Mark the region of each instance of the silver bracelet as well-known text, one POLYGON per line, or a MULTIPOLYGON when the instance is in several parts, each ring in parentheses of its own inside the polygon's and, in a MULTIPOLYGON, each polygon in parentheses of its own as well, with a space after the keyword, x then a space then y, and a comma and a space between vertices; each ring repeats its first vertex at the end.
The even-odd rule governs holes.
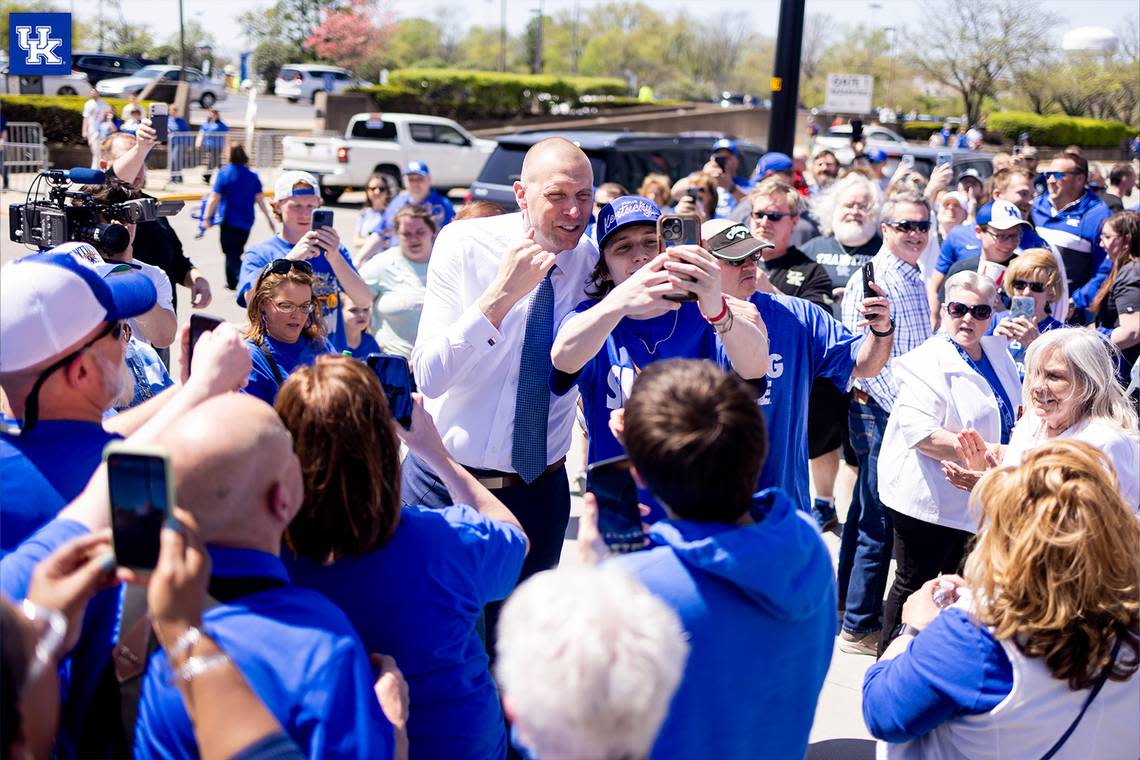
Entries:
POLYGON ((182 657, 188 650, 200 641, 201 637, 201 631, 194 626, 190 626, 182 633, 171 647, 167 651, 168 657, 171 661, 175 661, 182 657))
POLYGON ((174 674, 174 678, 186 683, 216 667, 230 663, 231 659, 228 655, 219 653, 207 656, 191 656, 174 674))

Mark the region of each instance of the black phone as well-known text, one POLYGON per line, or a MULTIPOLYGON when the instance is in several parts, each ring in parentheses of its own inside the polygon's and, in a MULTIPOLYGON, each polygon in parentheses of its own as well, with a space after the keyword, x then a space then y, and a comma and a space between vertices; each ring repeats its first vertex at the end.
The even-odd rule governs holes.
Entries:
POLYGON ((722 171, 726 170, 727 157, 722 155, 720 156, 715 156, 714 159, 715 162, 722 171))
POLYGON ((203 334, 211 331, 223 323, 222 319, 202 314, 191 314, 190 321, 189 348, 187 358, 187 364, 192 372, 193 355, 196 344, 203 334))
POLYGON ((156 140, 161 143, 167 142, 168 138, 168 105, 165 103, 151 103, 149 106, 149 117, 152 127, 156 133, 156 140))
POLYGON ((313 210, 311 220, 311 228, 315 230, 333 226, 333 209, 318 208, 313 210))
POLYGON ((115 440, 105 448, 103 456, 106 465, 111 516, 112 542, 117 564, 124 567, 140 570, 153 570, 159 559, 161 529, 175 501, 169 454, 159 447, 134 445, 115 440))
POLYGON ((628 457, 623 455, 597 462, 587 468, 587 490, 595 495, 598 506, 598 531, 608 547, 615 552, 630 552, 642 549, 646 542, 639 509, 637 488, 631 473, 628 457))
POLYGON ((693 202, 693 203, 699 207, 700 201, 699 195, 699 191, 696 187, 691 187, 686 190, 686 194, 693 202))
POLYGON ((872 261, 869 260, 863 264, 862 270, 864 298, 868 298, 877 297, 878 294, 873 291, 868 285, 875 282, 875 275, 872 261))
MULTIPOLYGON (((700 218, 694 215, 662 215, 657 221, 658 248, 660 252, 677 245, 701 245, 701 223, 700 218)), ((695 293, 688 292, 684 295, 674 296, 668 295, 664 296, 667 300, 680 301, 694 301, 698 298, 695 293)))
POLYGON ((366 357, 366 363, 376 374, 384 390, 390 411, 394 419, 405 429, 410 429, 414 404, 412 394, 415 390, 415 384, 406 357, 389 354, 371 354, 366 357))

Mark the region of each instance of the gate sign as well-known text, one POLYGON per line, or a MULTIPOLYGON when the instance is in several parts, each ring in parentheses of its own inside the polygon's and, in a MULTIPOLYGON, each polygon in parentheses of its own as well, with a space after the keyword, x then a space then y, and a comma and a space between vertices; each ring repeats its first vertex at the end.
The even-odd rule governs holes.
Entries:
POLYGON ((868 75, 828 74, 827 80, 826 99, 824 110, 828 112, 839 113, 866 114, 870 112, 872 108, 873 77, 868 75))

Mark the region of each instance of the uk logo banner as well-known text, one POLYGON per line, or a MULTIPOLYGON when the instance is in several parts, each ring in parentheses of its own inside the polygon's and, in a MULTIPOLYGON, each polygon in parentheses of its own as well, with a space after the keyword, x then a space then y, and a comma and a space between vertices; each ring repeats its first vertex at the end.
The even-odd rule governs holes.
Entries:
POLYGON ((9 70, 12 75, 68 75, 71 71, 71 13, 10 13, 9 18, 9 70))

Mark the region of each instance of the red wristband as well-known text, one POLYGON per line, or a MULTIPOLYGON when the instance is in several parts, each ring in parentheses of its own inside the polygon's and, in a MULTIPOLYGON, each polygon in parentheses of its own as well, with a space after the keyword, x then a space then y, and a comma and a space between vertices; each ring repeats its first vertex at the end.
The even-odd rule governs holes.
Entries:
POLYGON ((722 320, 726 316, 728 309, 727 299, 722 294, 722 311, 715 317, 710 318, 702 313, 702 315, 709 324, 714 324, 722 320))

